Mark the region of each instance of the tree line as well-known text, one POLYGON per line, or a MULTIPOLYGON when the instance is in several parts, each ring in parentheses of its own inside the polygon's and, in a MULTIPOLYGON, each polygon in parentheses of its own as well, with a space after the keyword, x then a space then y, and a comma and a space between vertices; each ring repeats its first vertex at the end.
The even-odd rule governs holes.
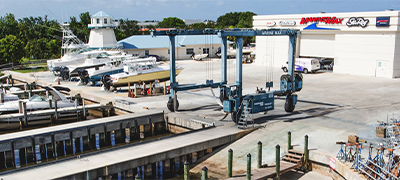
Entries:
MULTIPOLYGON (((26 17, 16 20, 14 14, 8 13, 0 18, 0 64, 8 63, 12 62, 16 63, 20 63, 22 59, 51 59, 60 58, 61 54, 62 32, 59 21, 51 20, 46 16, 42 17, 26 17)), ((230 12, 218 17, 217 21, 207 20, 201 23, 195 23, 187 26, 184 21, 176 17, 166 17, 155 26, 147 26, 148 29, 165 28, 198 29, 213 28, 217 29, 226 28, 252 28, 253 15, 257 15, 252 12, 230 12)), ((90 32, 87 25, 91 23, 91 18, 88 11, 79 15, 79 20, 75 17, 70 17, 69 24, 69 29, 81 40, 87 44, 90 32)), ((117 41, 135 35, 150 34, 150 31, 140 31, 139 22, 135 20, 123 19, 119 19, 119 26, 114 31, 117 41)), ((252 41, 252 38, 245 38, 243 43, 247 44, 252 41)), ((232 41, 233 37, 227 38, 232 41)))

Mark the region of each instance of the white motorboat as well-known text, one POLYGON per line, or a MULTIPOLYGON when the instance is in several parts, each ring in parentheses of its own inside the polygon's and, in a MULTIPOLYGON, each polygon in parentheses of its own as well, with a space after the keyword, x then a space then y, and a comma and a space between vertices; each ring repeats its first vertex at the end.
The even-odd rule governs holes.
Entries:
POLYGON ((156 57, 149 57, 147 58, 139 58, 141 59, 132 58, 127 60, 124 58, 112 60, 108 62, 106 62, 104 66, 97 68, 92 68, 85 70, 88 72, 82 71, 81 70, 79 74, 81 81, 77 84, 87 84, 88 82, 93 85, 96 81, 100 81, 102 76, 107 75, 111 75, 120 73, 124 72, 124 66, 130 66, 128 65, 137 61, 139 62, 150 61, 156 61, 156 57))
MULTIPOLYGON (((27 111, 33 111, 38 110, 49 109, 50 108, 48 99, 50 98, 53 99, 53 103, 52 105, 54 108, 55 104, 54 100, 58 100, 57 101, 57 107, 60 108, 68 107, 72 107, 76 104, 73 102, 69 100, 54 87, 48 86, 47 87, 43 87, 48 90, 50 94, 49 98, 40 96, 39 95, 35 95, 29 99, 25 100, 20 100, 26 102, 26 105, 27 111)), ((1 115, 6 114, 14 113, 18 113, 19 111, 19 101, 10 101, 2 104, 0 104, 0 109, 1 115)))
POLYGON ((0 89, 0 93, 3 94, 3 99, 4 97, 3 101, 6 102, 14 101, 18 101, 19 99, 18 95, 16 95, 8 94, 4 92, 1 90, 0 89))
MULTIPOLYGON (((109 90, 113 87, 127 86, 129 82, 130 83, 137 83, 146 82, 144 83, 153 82, 157 80, 159 82, 166 81, 170 79, 170 65, 162 65, 160 66, 157 64, 155 59, 151 60, 139 59, 137 60, 125 65, 122 73, 115 74, 111 75, 106 75, 102 76, 103 90, 109 90)), ((177 67, 176 70, 175 75, 177 75, 184 69, 181 67, 177 67)))
POLYGON ((199 60, 200 61, 209 56, 207 55, 209 54, 197 54, 191 57, 193 58, 191 59, 195 60, 199 60))

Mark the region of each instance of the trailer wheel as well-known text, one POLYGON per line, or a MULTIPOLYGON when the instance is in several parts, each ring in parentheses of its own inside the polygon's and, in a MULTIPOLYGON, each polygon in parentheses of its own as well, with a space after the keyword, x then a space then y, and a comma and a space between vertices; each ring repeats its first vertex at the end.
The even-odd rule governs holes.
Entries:
MULTIPOLYGON (((167 104, 167 108, 172 112, 174 112, 174 99, 172 98, 170 98, 167 104)), ((179 106, 179 104, 178 99, 177 101, 176 99, 177 105, 177 110, 179 106)))
POLYGON ((294 112, 292 111, 296 108, 295 107, 293 104, 293 99, 291 98, 287 98, 285 103, 284 108, 286 112, 294 112))

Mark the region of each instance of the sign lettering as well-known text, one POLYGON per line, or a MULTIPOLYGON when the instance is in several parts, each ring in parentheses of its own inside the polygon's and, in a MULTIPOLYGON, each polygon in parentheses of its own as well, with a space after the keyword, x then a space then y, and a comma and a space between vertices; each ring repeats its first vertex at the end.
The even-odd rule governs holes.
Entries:
POLYGON ((306 24, 310 22, 314 23, 323 22, 326 24, 342 24, 342 22, 343 18, 329 17, 303 17, 301 20, 300 24, 306 24))
POLYGON ((262 35, 282 35, 281 31, 262 31, 262 35))
POLYGON ((284 26, 292 26, 296 25, 296 21, 281 21, 280 20, 279 25, 284 26))
POLYGON ((369 22, 369 20, 367 19, 362 18, 364 17, 351 17, 346 24, 348 27, 353 26, 360 26, 364 28, 366 27, 369 22))

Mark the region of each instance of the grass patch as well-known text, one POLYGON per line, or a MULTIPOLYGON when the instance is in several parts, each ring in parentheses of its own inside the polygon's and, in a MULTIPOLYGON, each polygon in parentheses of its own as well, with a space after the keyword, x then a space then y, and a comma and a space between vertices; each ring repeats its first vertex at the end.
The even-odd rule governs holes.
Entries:
POLYGON ((35 69, 30 68, 22 69, 16 69, 11 71, 13 71, 21 73, 28 73, 39 72, 48 71, 48 67, 47 66, 45 67, 40 67, 36 68, 36 72, 35 69))

